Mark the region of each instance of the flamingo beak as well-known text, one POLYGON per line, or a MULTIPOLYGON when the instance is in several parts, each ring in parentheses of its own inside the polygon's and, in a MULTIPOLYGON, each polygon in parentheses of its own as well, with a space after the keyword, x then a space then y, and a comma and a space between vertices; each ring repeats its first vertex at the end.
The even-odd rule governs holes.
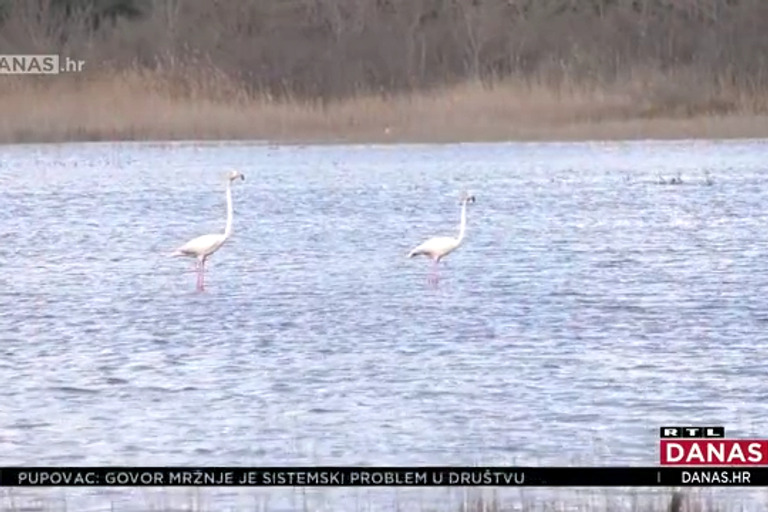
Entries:
POLYGON ((240 177, 243 182, 245 180, 245 176, 242 174, 240 174, 240 177))

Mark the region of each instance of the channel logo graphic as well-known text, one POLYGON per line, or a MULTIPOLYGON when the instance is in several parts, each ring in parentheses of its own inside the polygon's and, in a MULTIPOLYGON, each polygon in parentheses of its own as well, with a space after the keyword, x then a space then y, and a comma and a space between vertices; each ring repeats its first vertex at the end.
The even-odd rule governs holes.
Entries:
POLYGON ((704 426, 683 426, 679 427, 660 427, 660 464, 667 466, 702 466, 706 465, 719 466, 753 466, 768 465, 768 439, 727 439, 725 435, 725 428, 721 426, 708 427, 704 426))

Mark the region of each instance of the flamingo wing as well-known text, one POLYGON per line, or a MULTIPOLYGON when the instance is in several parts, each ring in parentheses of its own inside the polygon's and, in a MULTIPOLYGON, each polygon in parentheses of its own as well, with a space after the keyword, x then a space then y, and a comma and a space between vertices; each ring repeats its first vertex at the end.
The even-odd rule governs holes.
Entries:
POLYGON ((179 248, 173 253, 174 255, 195 256, 199 256, 211 254, 219 248, 224 241, 224 236, 220 234, 210 234, 197 237, 189 241, 179 248))
POLYGON ((418 255, 426 255, 435 258, 442 257, 444 256, 456 248, 457 244, 456 238, 443 236, 429 239, 412 250, 408 255, 409 259, 418 255))

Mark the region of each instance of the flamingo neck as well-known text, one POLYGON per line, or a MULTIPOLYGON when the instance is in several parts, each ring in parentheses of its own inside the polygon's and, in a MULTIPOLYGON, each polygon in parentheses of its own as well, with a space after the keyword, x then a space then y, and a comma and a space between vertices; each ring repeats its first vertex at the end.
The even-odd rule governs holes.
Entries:
POLYGON ((466 227, 466 216, 467 202, 465 201, 462 205, 461 214, 461 218, 459 230, 459 234, 457 238, 457 243, 461 243, 465 235, 466 227))
POLYGON ((224 234, 224 238, 226 239, 230 237, 232 232, 233 216, 233 207, 231 187, 231 180, 227 184, 226 192, 227 208, 227 217, 226 226, 224 234))

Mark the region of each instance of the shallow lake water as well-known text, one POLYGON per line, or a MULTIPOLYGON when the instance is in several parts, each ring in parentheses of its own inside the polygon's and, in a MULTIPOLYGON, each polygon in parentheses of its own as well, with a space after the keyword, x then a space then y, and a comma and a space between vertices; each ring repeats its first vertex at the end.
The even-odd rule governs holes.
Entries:
MULTIPOLYGON (((652 465, 658 462, 658 426, 672 424, 724 424, 728 436, 768 436, 768 387, 762 355, 768 343, 768 144, 764 141, 346 146, 279 146, 257 143, 198 143, 21 145, 0 147, 0 451, 3 465, 324 465, 549 464, 652 465), (232 238, 209 260, 205 293, 196 293, 193 261, 167 256, 193 236, 224 231, 226 172, 234 167, 247 177, 233 186, 234 228, 232 238), (473 192, 464 244, 441 264, 439 284, 429 285, 430 262, 405 255, 429 236, 457 234, 461 191, 473 192), (679 172, 683 185, 658 185, 658 177, 671 178, 679 172), (704 172, 710 171, 714 184, 706 186, 704 172)), ((66 491, 71 503, 128 510, 151 491, 66 491)), ((217 491, 220 506, 270 498, 269 510, 291 509, 296 490, 217 491)), ((336 511, 355 500, 317 489, 336 511)), ((385 498, 373 496, 364 507, 389 506, 385 498)))

